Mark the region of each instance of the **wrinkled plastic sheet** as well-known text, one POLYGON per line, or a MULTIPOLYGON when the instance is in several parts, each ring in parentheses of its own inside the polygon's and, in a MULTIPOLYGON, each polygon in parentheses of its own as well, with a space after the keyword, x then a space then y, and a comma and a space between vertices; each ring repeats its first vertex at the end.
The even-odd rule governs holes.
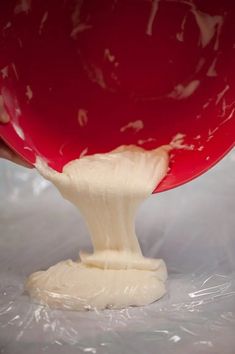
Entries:
POLYGON ((202 353, 235 354, 235 348, 235 208, 235 150, 213 169, 201 177, 177 189, 151 196, 139 210, 136 222, 136 228, 144 255, 164 259, 168 265, 169 277, 167 284, 168 291, 166 296, 150 306, 98 312, 79 312, 52 310, 32 302, 24 291, 24 283, 28 275, 37 270, 44 269, 61 260, 70 258, 77 260, 79 249, 90 250, 91 245, 85 225, 78 211, 71 205, 60 197, 54 187, 40 177, 35 170, 27 170, 0 160, 0 354, 28 353, 90 353, 94 354, 123 353, 134 354, 202 353))

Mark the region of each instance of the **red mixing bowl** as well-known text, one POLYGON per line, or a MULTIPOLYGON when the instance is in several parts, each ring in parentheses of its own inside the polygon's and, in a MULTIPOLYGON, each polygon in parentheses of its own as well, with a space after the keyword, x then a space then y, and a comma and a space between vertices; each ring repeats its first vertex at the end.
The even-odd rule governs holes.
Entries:
POLYGON ((0 125, 0 136, 28 162, 34 163, 36 154, 44 157, 51 167, 60 171, 65 163, 82 155, 109 151, 122 144, 134 144, 150 149, 175 141, 175 148, 171 155, 171 170, 157 190, 162 191, 183 184, 207 170, 223 157, 235 143, 235 5, 234 1, 204 0, 152 0, 16 0, 0 1, 0 113, 10 116, 9 123, 0 125))

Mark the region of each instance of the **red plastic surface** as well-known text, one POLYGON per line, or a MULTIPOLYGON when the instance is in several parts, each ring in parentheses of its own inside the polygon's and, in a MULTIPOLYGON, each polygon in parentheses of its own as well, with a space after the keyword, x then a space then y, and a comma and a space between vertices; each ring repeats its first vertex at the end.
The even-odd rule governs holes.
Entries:
POLYGON ((235 6, 232 1, 199 0, 195 1, 149 0, 65 0, 10 0, 0 2, 0 92, 3 108, 10 117, 10 123, 0 126, 0 136, 29 162, 34 163, 36 154, 46 158, 50 166, 60 171, 65 163, 84 154, 109 151, 122 144, 136 144, 148 149, 169 143, 177 133, 185 134, 185 149, 176 149, 172 152, 170 172, 157 190, 162 191, 184 183, 210 168, 233 146, 235 134, 235 6))

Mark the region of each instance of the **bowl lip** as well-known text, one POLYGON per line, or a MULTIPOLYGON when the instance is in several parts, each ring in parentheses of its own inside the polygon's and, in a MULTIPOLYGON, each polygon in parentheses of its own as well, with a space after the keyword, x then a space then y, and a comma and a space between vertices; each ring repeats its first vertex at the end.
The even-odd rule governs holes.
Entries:
MULTIPOLYGON (((228 154, 235 146, 235 142, 233 142, 230 146, 221 153, 217 158, 213 159, 211 163, 208 163, 208 165, 197 173, 196 173, 190 177, 189 177, 184 180, 170 184, 164 184, 167 179, 167 174, 160 183, 154 190, 152 193, 153 194, 168 191, 179 187, 190 182, 191 181, 202 175, 208 171, 212 168, 228 154)), ((23 159, 31 165, 34 166, 36 157, 33 162, 28 158, 26 157, 13 146, 5 136, 1 134, 1 130, 0 133, 0 138, 14 151, 23 159)), ((33 152, 35 158, 35 153, 33 150, 33 152)))
POLYGON ((163 179, 153 192, 154 194, 157 193, 168 191, 182 186, 188 183, 207 172, 221 161, 235 146, 235 142, 234 142, 215 159, 209 164, 208 164, 206 168, 203 168, 200 172, 196 173, 191 177, 187 178, 184 180, 180 182, 173 183, 172 185, 160 187, 167 178, 167 176, 163 179))
MULTIPOLYGON (((8 147, 9 147, 18 155, 25 161, 31 165, 34 166, 35 160, 34 162, 21 153, 21 151, 18 151, 6 137, 1 133, 1 129, 0 130, 0 140, 1 138, 8 147)), ((9 124, 8 122, 7 124, 9 124)), ((1 128, 1 125, 0 127, 1 128)))

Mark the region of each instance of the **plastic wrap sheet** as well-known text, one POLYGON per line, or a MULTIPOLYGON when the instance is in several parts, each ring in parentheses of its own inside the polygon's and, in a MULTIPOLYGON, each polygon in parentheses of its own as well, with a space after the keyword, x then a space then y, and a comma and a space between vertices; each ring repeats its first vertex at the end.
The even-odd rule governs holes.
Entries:
POLYGON ((146 256, 163 258, 167 263, 169 272, 168 293, 163 299, 149 306, 122 310, 106 310, 102 312, 78 312, 51 310, 32 302, 24 292, 24 283, 27 276, 34 271, 47 268, 60 260, 70 258, 76 260, 78 256, 78 249, 89 249, 91 245, 85 225, 78 212, 68 203, 62 200, 57 191, 34 171, 30 171, 10 164, 4 161, 0 161, 0 349, 0 353, 37 353, 90 353, 94 354, 123 353, 131 354, 206 353, 220 354, 235 353, 235 219, 235 152, 233 151, 219 164, 205 175, 190 183, 177 189, 153 196, 142 206, 137 215, 136 226, 143 251, 146 256))

